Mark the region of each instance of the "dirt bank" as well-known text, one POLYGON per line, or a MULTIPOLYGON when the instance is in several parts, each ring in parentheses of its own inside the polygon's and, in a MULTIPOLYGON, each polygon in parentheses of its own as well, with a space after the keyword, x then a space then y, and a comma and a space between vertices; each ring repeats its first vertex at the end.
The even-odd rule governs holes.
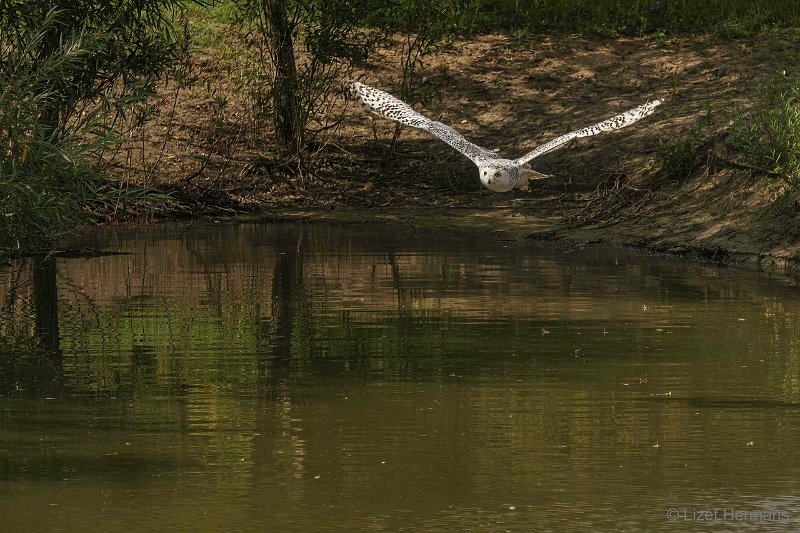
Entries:
MULTIPOLYGON (((598 240, 689 256, 773 268, 800 269, 797 200, 781 183, 771 183, 729 153, 724 139, 735 109, 747 109, 756 88, 798 61, 797 37, 773 34, 758 39, 719 42, 698 38, 627 38, 623 39, 553 38, 525 41, 492 35, 453 43, 425 59, 422 77, 431 97, 421 111, 455 127, 475 142, 515 157, 557 135, 594 122, 654 98, 666 100, 657 113, 631 128, 579 141, 536 160, 534 168, 555 177, 537 182, 531 191, 497 194, 481 188, 473 164, 445 145, 416 130, 405 129, 390 159, 385 156, 395 126, 387 121, 373 120, 351 101, 334 142, 326 147, 328 163, 311 175, 294 176, 267 151, 268 128, 251 117, 246 98, 231 80, 231 59, 216 57, 213 50, 197 51, 191 68, 196 81, 190 88, 165 87, 158 117, 140 131, 133 131, 115 161, 117 176, 132 182, 171 191, 181 202, 168 216, 193 213, 266 213, 275 217, 348 211, 352 216, 403 217, 418 225, 437 220, 446 225, 476 225, 487 233, 503 232, 516 238, 598 240), (658 148, 698 131, 702 124, 701 164, 683 177, 664 170, 658 148)), ((389 48, 372 57, 358 76, 369 84, 391 91, 398 80, 398 50, 389 48)))

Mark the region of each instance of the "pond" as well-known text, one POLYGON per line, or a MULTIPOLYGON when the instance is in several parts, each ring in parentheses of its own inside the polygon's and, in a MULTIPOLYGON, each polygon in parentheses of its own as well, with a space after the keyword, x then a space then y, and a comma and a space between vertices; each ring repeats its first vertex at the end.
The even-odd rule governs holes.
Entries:
POLYGON ((419 232, 405 225, 278 223, 157 225, 134 229, 102 229, 92 236, 94 247, 126 253, 92 258, 24 259, 0 269, 0 506, 5 530, 243 530, 288 531, 345 530, 429 531, 696 530, 700 521, 713 521, 716 529, 798 529, 800 518, 800 290, 792 279, 718 266, 677 262, 618 249, 477 244, 464 234, 419 232))

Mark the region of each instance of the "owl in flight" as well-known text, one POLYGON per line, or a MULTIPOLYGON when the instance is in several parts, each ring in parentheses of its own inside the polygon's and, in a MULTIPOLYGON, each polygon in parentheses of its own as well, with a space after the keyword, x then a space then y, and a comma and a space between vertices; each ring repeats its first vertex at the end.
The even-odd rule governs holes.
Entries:
POLYGON ((348 87, 366 110, 376 115, 409 126, 427 131, 450 145, 478 165, 480 181, 489 189, 496 192, 506 192, 516 188, 527 190, 529 179, 540 179, 550 177, 530 169, 529 162, 535 158, 558 148, 574 138, 586 137, 628 126, 653 113, 656 107, 661 104, 661 100, 654 100, 591 126, 568 133, 555 138, 515 160, 501 158, 495 152, 473 144, 452 128, 438 121, 432 120, 415 111, 407 104, 385 92, 356 81, 350 81, 348 87))

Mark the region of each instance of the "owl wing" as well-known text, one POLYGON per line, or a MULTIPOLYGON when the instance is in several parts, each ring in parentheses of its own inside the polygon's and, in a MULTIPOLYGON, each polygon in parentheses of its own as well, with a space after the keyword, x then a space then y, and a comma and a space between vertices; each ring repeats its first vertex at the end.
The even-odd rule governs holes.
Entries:
POLYGON ((560 147, 569 141, 576 138, 592 136, 605 132, 619 129, 634 123, 653 113, 656 107, 663 102, 660 100, 653 100, 623 113, 605 120, 594 125, 571 132, 555 138, 540 146, 514 161, 515 164, 522 165, 542 155, 560 147))
POLYGON ((366 110, 378 116, 409 126, 427 131, 448 144, 477 164, 479 160, 494 159, 500 159, 496 153, 470 142, 454 129, 438 121, 434 121, 415 111, 407 104, 387 93, 357 81, 350 81, 349 86, 351 91, 366 110))

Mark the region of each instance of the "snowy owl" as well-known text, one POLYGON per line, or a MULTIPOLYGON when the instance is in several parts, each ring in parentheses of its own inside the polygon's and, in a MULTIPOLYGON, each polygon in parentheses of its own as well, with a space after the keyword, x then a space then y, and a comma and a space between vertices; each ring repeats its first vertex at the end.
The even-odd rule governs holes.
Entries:
POLYGON ((541 179, 550 177, 530 169, 529 162, 535 158, 558 148, 574 138, 586 137, 628 126, 653 113, 656 107, 663 102, 654 100, 591 126, 568 133, 555 138, 515 160, 501 158, 495 152, 473 144, 452 128, 440 122, 432 120, 415 111, 407 104, 385 92, 356 81, 350 81, 349 88, 366 110, 378 116, 429 132, 453 147, 475 163, 478 167, 481 182, 489 189, 496 192, 506 192, 516 188, 527 190, 529 179, 541 179))

